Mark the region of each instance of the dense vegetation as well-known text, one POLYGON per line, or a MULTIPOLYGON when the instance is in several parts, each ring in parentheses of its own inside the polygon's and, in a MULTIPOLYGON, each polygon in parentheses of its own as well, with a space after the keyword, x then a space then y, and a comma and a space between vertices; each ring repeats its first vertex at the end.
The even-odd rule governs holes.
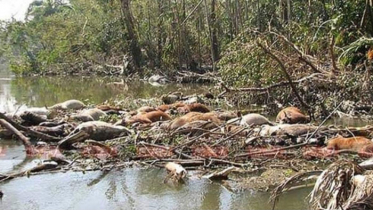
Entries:
POLYGON ((65 73, 100 70, 129 62, 128 68, 124 69, 127 74, 137 72, 141 74, 160 69, 169 74, 180 68, 188 68, 193 70, 201 66, 210 66, 219 70, 223 78, 228 84, 238 86, 262 86, 285 80, 277 62, 269 57, 260 46, 265 47, 279 56, 292 76, 304 76, 313 69, 296 59, 299 53, 312 58, 315 65, 320 69, 334 72, 360 69, 359 72, 364 72, 366 68, 360 68, 365 61, 367 52, 372 44, 373 26, 373 16, 370 1, 344 0, 301 1, 297 0, 164 0, 43 0, 36 0, 30 5, 24 22, 20 21, 2 22, 0 54, 7 57, 12 70, 17 73, 65 73))

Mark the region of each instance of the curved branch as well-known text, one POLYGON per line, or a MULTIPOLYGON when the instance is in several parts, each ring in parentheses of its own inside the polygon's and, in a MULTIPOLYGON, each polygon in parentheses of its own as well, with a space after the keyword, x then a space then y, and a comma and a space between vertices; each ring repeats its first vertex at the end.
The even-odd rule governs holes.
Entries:
MULTIPOLYGON (((290 85, 290 82, 286 81, 282 81, 282 82, 277 83, 264 87, 257 87, 239 88, 232 88, 228 87, 222 82, 219 84, 223 87, 224 91, 225 92, 220 93, 219 96, 222 96, 229 92, 266 92, 279 87, 290 85)), ((323 75, 320 73, 315 73, 310 75, 294 81, 291 83, 296 84, 298 84, 311 79, 320 75, 323 75)))
POLYGON ((295 44, 288 40, 285 36, 278 34, 274 32, 270 32, 270 33, 275 35, 282 39, 283 40, 291 46, 299 55, 299 60, 302 61, 311 67, 312 70, 316 73, 323 73, 306 57, 309 55, 307 55, 300 50, 299 49, 295 44))
POLYGON ((310 109, 311 107, 303 101, 298 92, 294 84, 293 83, 291 78, 289 74, 286 69, 286 68, 280 59, 275 55, 271 52, 270 52, 268 48, 263 46, 258 40, 257 42, 258 46, 263 49, 264 52, 266 53, 277 62, 280 66, 280 67, 289 83, 295 95, 298 99, 302 106, 306 108, 306 109, 310 109))

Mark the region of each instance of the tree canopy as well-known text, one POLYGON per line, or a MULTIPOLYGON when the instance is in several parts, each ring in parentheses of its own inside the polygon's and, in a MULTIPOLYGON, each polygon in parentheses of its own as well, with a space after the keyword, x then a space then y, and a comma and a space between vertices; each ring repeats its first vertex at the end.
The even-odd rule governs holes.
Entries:
POLYGON ((16 21, 2 22, 0 34, 2 45, 0 53, 8 58, 12 70, 17 73, 41 73, 46 72, 63 73, 78 72, 83 69, 107 65, 123 65, 123 56, 128 56, 132 65, 124 73, 144 72, 144 69, 166 69, 167 74, 181 68, 194 68, 204 66, 211 66, 220 71, 223 77, 232 85, 239 85, 243 83, 255 84, 259 82, 270 83, 277 80, 280 76, 274 64, 257 45, 258 38, 268 44, 274 49, 282 51, 289 56, 296 51, 280 40, 278 35, 283 36, 303 53, 317 58, 321 61, 326 61, 335 56, 337 65, 346 66, 363 62, 372 43, 373 27, 373 18, 370 1, 342 0, 302 1, 296 0, 185 0, 108 0, 36 0, 30 4, 25 21, 16 21), (333 46, 333 57, 330 50, 331 42, 333 46))

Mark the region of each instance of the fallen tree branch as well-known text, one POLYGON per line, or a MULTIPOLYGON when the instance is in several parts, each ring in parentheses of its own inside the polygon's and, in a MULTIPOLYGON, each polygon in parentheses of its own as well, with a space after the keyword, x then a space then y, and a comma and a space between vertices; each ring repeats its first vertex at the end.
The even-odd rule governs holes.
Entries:
POLYGON ((26 149, 26 151, 29 155, 33 147, 29 139, 25 136, 18 130, 9 123, 3 119, 0 119, 0 124, 14 134, 20 140, 21 140, 26 149))
POLYGON ((319 175, 324 171, 318 170, 314 171, 309 171, 298 173, 291 177, 281 184, 274 189, 270 198, 270 201, 273 202, 272 210, 274 210, 277 202, 278 202, 279 198, 280 195, 288 189, 289 189, 295 185, 293 184, 297 184, 300 182, 304 180, 304 178, 307 178, 311 176, 319 175))
POLYGON ((310 55, 307 55, 300 50, 299 49, 295 44, 288 40, 285 36, 278 34, 274 32, 270 32, 270 33, 275 35, 279 37, 287 43, 300 55, 299 60, 303 61, 305 63, 310 66, 312 70, 316 73, 323 73, 306 57, 310 55))
POLYGON ((0 183, 6 180, 12 179, 17 177, 21 177, 27 175, 31 174, 29 173, 39 172, 45 170, 52 169, 56 169, 58 165, 57 163, 45 163, 38 165, 30 169, 17 173, 9 175, 5 175, 1 174, 0 177, 0 183))
POLYGON ((220 140, 212 145, 213 146, 215 146, 219 144, 232 138, 237 135, 243 131, 247 129, 248 128, 241 128, 241 129, 229 136, 225 138, 220 140))
POLYGON ((202 178, 217 180, 220 179, 218 180, 228 179, 228 175, 232 172, 238 169, 234 166, 230 166, 232 167, 229 167, 220 171, 214 171, 213 173, 206 175, 202 176, 202 178))
POLYGON ((308 145, 308 142, 305 142, 300 144, 288 146, 265 151, 260 151, 248 153, 235 155, 234 157, 236 158, 249 157, 251 156, 260 154, 261 155, 275 153, 282 151, 291 149, 298 148, 308 145))
POLYGON ((280 66, 280 67, 289 83, 295 95, 303 107, 304 107, 308 110, 312 108, 311 107, 303 101, 303 100, 300 96, 294 84, 293 83, 291 78, 289 74, 286 69, 286 68, 280 59, 275 55, 271 52, 270 51, 267 47, 265 47, 258 41, 257 43, 260 48, 262 48, 265 53, 266 53, 276 61, 280 66))
POLYGON ((299 60, 302 61, 311 67, 312 70, 316 73, 321 73, 314 65, 314 64, 310 62, 310 61, 305 58, 301 56, 299 56, 299 60))
MULTIPOLYGON (((290 85, 290 82, 286 81, 284 81, 265 87, 257 88, 259 87, 241 88, 231 88, 220 82, 221 86, 226 90, 218 95, 221 96, 222 96, 229 92, 267 92, 271 90, 279 87, 286 86, 290 85)), ((293 81, 292 83, 294 84, 298 84, 303 82, 307 80, 313 79, 315 77, 322 75, 321 73, 315 73, 310 75, 309 75, 298 80, 293 81)))

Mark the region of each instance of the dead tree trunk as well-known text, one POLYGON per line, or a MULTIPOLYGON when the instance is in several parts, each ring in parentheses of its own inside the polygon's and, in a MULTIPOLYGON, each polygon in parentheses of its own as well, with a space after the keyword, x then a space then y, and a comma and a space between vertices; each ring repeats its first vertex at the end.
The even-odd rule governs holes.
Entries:
POLYGON ((365 10, 364 11, 362 19, 360 24, 360 28, 361 28, 366 31, 369 35, 373 36, 373 13, 371 8, 373 5, 373 0, 366 0, 365 10))
POLYGON ((261 1, 257 0, 256 4, 257 8, 257 25, 258 31, 262 31, 261 22, 261 15, 260 6, 260 2, 261 1))
POLYGON ((211 12, 209 16, 208 13, 206 0, 205 1, 205 6, 206 20, 208 25, 208 29, 210 37, 211 49, 211 55, 213 70, 215 70, 215 65, 219 55, 218 46, 217 36, 216 23, 216 19, 215 8, 216 0, 212 0, 211 5, 211 12))
POLYGON ((230 0, 226 0, 225 3, 227 5, 225 5, 227 16, 229 19, 228 24, 229 22, 229 31, 228 36, 230 41, 232 41, 234 36, 233 28, 233 24, 231 12, 231 7, 230 0))
POLYGON ((137 69, 141 67, 142 56, 140 47, 139 47, 137 34, 134 26, 134 22, 130 7, 130 0, 121 0, 121 7, 124 18, 124 22, 126 26, 130 43, 130 51, 132 55, 134 62, 135 66, 137 69))

